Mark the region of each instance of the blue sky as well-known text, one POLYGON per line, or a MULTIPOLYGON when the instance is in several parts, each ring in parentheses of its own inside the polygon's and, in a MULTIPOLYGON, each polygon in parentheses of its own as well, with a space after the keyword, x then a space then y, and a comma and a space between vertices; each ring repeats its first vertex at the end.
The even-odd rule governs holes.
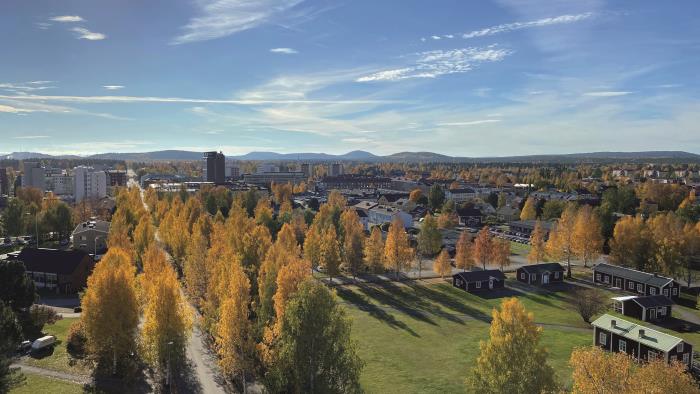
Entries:
POLYGON ((0 59, 0 152, 27 151, 79 154, 177 149, 205 150, 221 149, 229 155, 257 151, 342 153, 360 148, 378 154, 424 150, 460 156, 485 156, 623 150, 683 150, 700 153, 700 3, 696 0, 666 2, 654 1, 557 0, 434 1, 192 0, 106 1, 79 0, 5 0, 0 3, 0 35, 4 37, 0 59))

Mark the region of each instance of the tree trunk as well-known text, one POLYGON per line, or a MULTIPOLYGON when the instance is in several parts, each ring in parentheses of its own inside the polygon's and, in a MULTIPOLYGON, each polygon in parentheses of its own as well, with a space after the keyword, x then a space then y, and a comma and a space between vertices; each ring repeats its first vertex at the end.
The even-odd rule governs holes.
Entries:
POLYGON ((419 253, 418 260, 418 279, 421 280, 422 278, 422 257, 419 253))
POLYGON ((243 370, 241 374, 242 375, 243 393, 243 394, 247 394, 247 387, 245 373, 243 370))
POLYGON ((117 371, 117 358, 116 349, 113 349, 113 375, 116 375, 117 371))
POLYGON ((570 259, 570 255, 567 255, 567 276, 570 280, 572 277, 571 264, 570 259))

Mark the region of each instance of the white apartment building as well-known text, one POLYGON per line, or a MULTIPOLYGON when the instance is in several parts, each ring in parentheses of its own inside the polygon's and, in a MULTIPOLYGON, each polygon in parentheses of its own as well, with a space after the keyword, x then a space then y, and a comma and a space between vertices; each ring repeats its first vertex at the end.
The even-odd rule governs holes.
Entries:
POLYGON ((105 171, 96 171, 91 167, 80 166, 73 169, 74 183, 74 189, 75 203, 80 202, 86 198, 102 198, 107 196, 107 177, 105 171))

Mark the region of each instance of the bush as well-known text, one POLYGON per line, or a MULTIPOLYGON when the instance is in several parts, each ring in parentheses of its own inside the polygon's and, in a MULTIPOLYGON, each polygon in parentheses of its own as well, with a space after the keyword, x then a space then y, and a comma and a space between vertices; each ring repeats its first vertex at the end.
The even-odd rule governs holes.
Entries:
POLYGON ((43 305, 37 305, 35 304, 30 307, 28 311, 20 313, 18 317, 22 326, 25 338, 31 339, 36 338, 42 335, 43 329, 46 324, 52 324, 63 318, 53 309, 43 305))
POLYGON ((84 327, 81 320, 78 320, 71 325, 67 337, 67 350, 70 355, 75 358, 83 358, 85 354, 86 349, 86 345, 87 339, 84 331, 84 327))

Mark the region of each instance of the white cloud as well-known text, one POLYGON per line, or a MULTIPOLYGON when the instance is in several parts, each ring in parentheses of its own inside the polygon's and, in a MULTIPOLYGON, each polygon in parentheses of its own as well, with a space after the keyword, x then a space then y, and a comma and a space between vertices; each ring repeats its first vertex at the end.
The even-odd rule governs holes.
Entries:
POLYGON ((384 70, 360 77, 356 79, 357 82, 394 81, 412 78, 434 78, 442 75, 467 72, 473 69, 476 65, 486 62, 497 62, 502 60, 513 52, 509 50, 498 48, 494 45, 482 48, 476 48, 472 47, 468 48, 449 50, 438 50, 419 53, 414 65, 395 69, 384 70))
POLYGON ((107 90, 119 90, 124 88, 124 86, 120 85, 103 85, 103 88, 107 90))
POLYGON ((265 24, 292 17, 301 17, 302 15, 292 15, 291 9, 304 1, 302 0, 199 0, 194 3, 198 10, 198 15, 190 20, 183 28, 184 32, 173 40, 172 44, 180 44, 214 39, 227 36, 265 24))
POLYGON ((67 15, 63 16, 58 16, 50 18, 51 21, 64 23, 68 23, 81 22, 85 20, 81 17, 76 15, 70 16, 72 15, 67 15))
POLYGON ((588 19, 595 15, 591 12, 585 12, 587 13, 562 15, 555 17, 544 18, 536 20, 524 22, 517 22, 493 26, 479 30, 477 30, 462 34, 462 38, 469 39, 478 37, 489 36, 529 28, 572 23, 588 19))
POLYGON ((499 119, 484 119, 480 120, 467 121, 459 122, 451 122, 439 123, 436 125, 441 126, 465 126, 478 125, 501 122, 501 120, 499 119))
POLYGON ((9 113, 18 114, 28 112, 32 112, 34 111, 28 109, 15 107, 14 106, 4 105, 0 104, 0 113, 9 113))
POLYGON ((299 52, 298 51, 292 48, 289 48, 283 47, 281 48, 274 48, 270 49, 270 52, 274 53, 287 54, 296 54, 299 52))
POLYGON ((434 35, 430 37, 434 40, 440 40, 441 38, 440 36, 434 35))
POLYGON ((75 27, 70 30, 76 33, 77 38, 81 39, 85 39, 90 41, 103 40, 107 37, 103 33, 92 32, 85 28, 79 27, 75 27))
POLYGON ((27 140, 41 139, 50 138, 50 136, 46 135, 25 135, 21 136, 16 136, 12 138, 15 139, 29 139, 27 140))
POLYGON ((353 137, 349 138, 344 138, 343 137, 342 142, 353 143, 368 143, 373 142, 373 140, 369 138, 361 137, 353 137))
POLYGON ((615 97, 628 95, 632 93, 633 92, 627 91, 596 91, 592 92, 587 92, 583 94, 584 96, 597 97, 615 97))
POLYGON ((23 101, 48 101, 65 102, 88 103, 189 103, 212 104, 226 104, 248 106, 271 104, 379 104, 396 103, 397 100, 352 99, 346 100, 340 100, 286 99, 282 99, 276 100, 272 98, 268 99, 199 99, 172 97, 125 96, 71 96, 49 95, 18 95, 14 96, 6 95, 0 95, 0 99, 23 101))
POLYGON ((6 90, 15 92, 24 91, 36 91, 55 88, 54 86, 42 86, 52 81, 30 81, 32 82, 14 83, 0 83, 0 90, 6 90))

